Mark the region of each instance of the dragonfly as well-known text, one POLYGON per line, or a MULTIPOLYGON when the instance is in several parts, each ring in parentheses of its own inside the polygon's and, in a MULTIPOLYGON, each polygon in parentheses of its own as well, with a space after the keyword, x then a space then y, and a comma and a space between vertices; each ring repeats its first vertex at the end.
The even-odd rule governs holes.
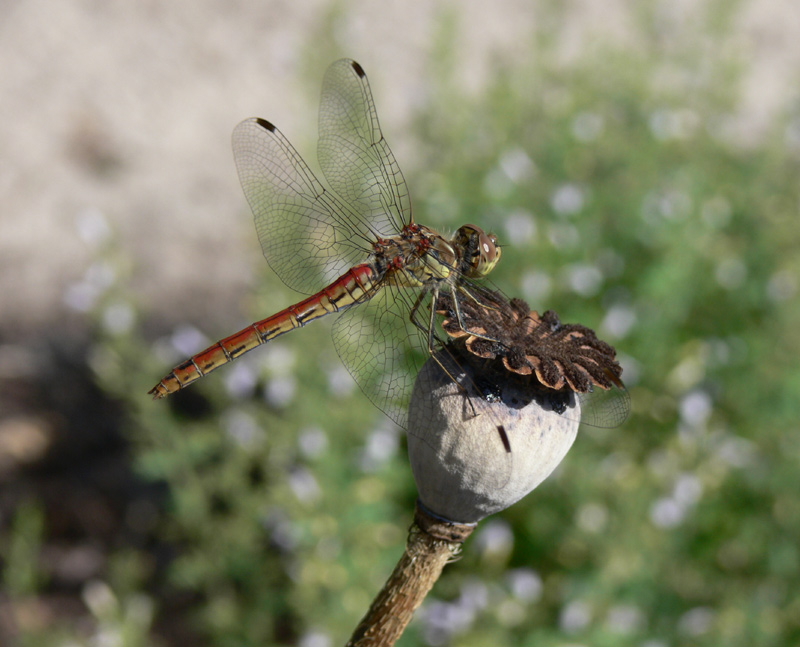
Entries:
POLYGON ((496 236, 472 224, 463 225, 449 238, 413 220, 409 192, 401 170, 382 133, 369 83, 362 67, 351 59, 342 59, 332 64, 324 75, 319 116, 318 161, 329 188, 324 187, 283 134, 270 122, 257 117, 241 122, 233 132, 233 150, 239 179, 254 217, 258 238, 269 266, 287 286, 309 297, 216 343, 173 368, 150 392, 156 399, 167 397, 247 352, 327 315, 338 314, 332 326, 332 340, 339 356, 365 395, 401 427, 407 426, 407 403, 417 374, 425 360, 445 346, 436 315, 445 307, 462 329, 468 329, 463 312, 496 307, 489 291, 480 284, 499 262, 502 250, 496 236))

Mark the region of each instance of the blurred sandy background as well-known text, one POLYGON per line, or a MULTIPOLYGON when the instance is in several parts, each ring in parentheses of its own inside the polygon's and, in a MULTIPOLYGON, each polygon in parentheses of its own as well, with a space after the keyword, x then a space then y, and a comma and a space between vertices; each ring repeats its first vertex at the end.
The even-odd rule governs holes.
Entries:
MULTIPOLYGON (((234 125, 247 116, 263 116, 277 124, 313 165, 319 84, 326 66, 339 55, 357 59, 369 73, 381 118, 403 169, 409 174, 425 165, 402 132, 411 109, 426 96, 426 67, 438 32, 453 28, 459 82, 478 93, 494 59, 511 59, 538 19, 539 3, 503 0, 488 5, 482 2, 202 2, 102 2, 24 0, 4 2, 0 11, 0 333, 7 340, 38 335, 55 324, 82 331, 82 311, 92 305, 85 278, 96 245, 111 234, 133 260, 129 288, 161 330, 178 320, 209 321, 239 309, 262 260, 233 164, 229 140, 234 125)), ((753 0, 743 3, 729 46, 739 52, 747 73, 742 134, 756 135, 794 93, 800 50, 800 5, 790 0, 753 0)), ((570 29, 557 35, 563 56, 571 57, 596 43, 631 38, 627 27, 638 6, 633 2, 585 0, 568 3, 570 29)), ((662 2, 663 21, 674 29, 690 25, 705 3, 662 2)))

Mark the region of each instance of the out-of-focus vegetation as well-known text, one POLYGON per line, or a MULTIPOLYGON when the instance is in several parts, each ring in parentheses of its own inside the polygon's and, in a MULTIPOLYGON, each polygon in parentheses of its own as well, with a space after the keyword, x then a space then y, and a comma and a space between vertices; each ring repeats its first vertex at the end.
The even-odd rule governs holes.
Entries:
MULTIPOLYGON (((564 321, 588 324, 619 349, 634 408, 625 426, 611 430, 585 428, 557 473, 523 501, 479 527, 458 563, 450 565, 400 644, 553 646, 800 645, 800 298, 800 111, 788 110, 764 133, 749 133, 739 111, 740 63, 735 48, 724 46, 726 17, 715 16, 682 32, 643 11, 634 46, 605 45, 575 60, 560 56, 550 35, 560 27, 557 15, 513 62, 497 62, 481 93, 467 94, 456 82, 446 29, 431 53, 429 99, 419 107, 411 133, 384 132, 389 142, 414 136, 414 160, 399 160, 411 188, 417 221, 447 229, 470 221, 499 233, 505 254, 492 279, 508 294, 525 298, 535 310, 555 309, 564 321)), ((416 494, 400 434, 350 383, 332 348, 327 324, 315 324, 240 360, 166 402, 151 402, 144 394, 167 369, 198 345, 189 327, 153 344, 139 330, 147 312, 130 303, 121 280, 99 300, 91 368, 109 396, 123 403, 137 478, 165 486, 156 508, 128 520, 134 541, 119 541, 102 578, 81 592, 101 635, 119 635, 128 646, 181 635, 206 645, 342 644, 402 552, 416 494)), ((47 524, 34 501, 19 508, 11 532, 2 539, 5 590, 14 601, 48 589, 36 569, 35 548, 45 540, 47 524)), ((248 319, 279 309, 297 298, 265 269, 262 296, 248 319)), ((85 631, 47 626, 22 638, 26 645, 83 644, 85 631)), ((98 261, 135 272, 136 260, 106 248, 98 261)), ((319 84, 322 66, 308 82, 319 84)), ((366 69, 375 82, 382 70, 366 69)))

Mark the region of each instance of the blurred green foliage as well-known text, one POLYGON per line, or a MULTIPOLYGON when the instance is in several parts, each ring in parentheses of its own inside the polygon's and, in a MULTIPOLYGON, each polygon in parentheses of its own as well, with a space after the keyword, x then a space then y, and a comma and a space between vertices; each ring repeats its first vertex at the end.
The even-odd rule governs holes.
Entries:
MULTIPOLYGON (((800 341, 799 112, 790 109, 764 133, 750 133, 740 111, 740 65, 735 48, 723 46, 730 14, 711 9, 706 22, 677 33, 643 8, 635 46, 604 45, 573 60, 559 51, 554 38, 564 19, 554 6, 552 18, 515 61, 497 61, 479 94, 468 94, 459 83, 459 62, 448 55, 453 26, 444 28, 430 55, 428 100, 419 107, 411 133, 385 132, 389 142, 414 136, 414 160, 400 160, 411 188, 417 221, 446 229, 470 221, 499 233, 505 252, 492 281, 538 310, 555 309, 564 321, 588 324, 619 349, 634 411, 625 426, 611 430, 585 428, 559 470, 528 498, 479 527, 458 563, 450 565, 400 644, 556 646, 800 645, 800 367, 800 341)), ((130 431, 140 475, 167 484, 169 499, 158 520, 159 533, 175 550, 162 573, 143 550, 122 551, 112 559, 107 585, 124 598, 151 594, 157 618, 161 612, 156 591, 189 594, 188 621, 206 645, 342 644, 401 555, 416 496, 401 437, 356 389, 341 391, 342 374, 324 323, 282 339, 165 402, 151 403, 143 394, 179 355, 168 343, 154 354, 135 326, 119 333, 103 327, 105 308, 126 297, 120 287, 97 311, 101 333, 93 364, 98 376, 132 411, 130 431)), ((290 303, 293 295, 265 270, 260 315, 290 303)), ((36 541, 35 509, 19 517, 16 552, 36 541)), ((15 590, 30 588, 36 576, 19 569, 10 572, 15 590)), ((382 70, 366 69, 374 81, 382 70)))
POLYGON ((31 501, 22 502, 17 508, 10 532, 10 539, 1 554, 5 566, 2 580, 4 588, 10 596, 19 597, 35 594, 44 583, 40 573, 36 566, 41 548, 45 522, 42 508, 31 501))

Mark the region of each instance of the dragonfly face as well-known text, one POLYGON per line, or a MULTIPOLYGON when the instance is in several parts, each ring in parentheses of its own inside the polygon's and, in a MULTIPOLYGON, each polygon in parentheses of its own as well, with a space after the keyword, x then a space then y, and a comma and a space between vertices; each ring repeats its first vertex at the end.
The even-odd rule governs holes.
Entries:
POLYGON ((458 229, 452 241, 454 246, 458 251, 462 262, 460 271, 469 278, 482 278, 492 271, 499 261, 502 251, 496 236, 491 233, 486 233, 480 228, 474 225, 465 225, 458 229))

